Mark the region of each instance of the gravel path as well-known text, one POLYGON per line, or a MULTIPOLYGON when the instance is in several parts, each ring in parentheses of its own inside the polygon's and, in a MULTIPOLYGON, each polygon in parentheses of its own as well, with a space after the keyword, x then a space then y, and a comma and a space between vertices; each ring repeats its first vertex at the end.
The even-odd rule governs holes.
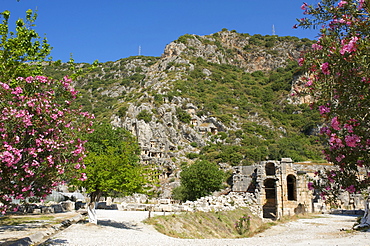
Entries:
POLYGON ((98 225, 82 224, 75 224, 55 235, 47 241, 47 245, 86 245, 90 246, 97 245, 104 245, 157 246, 174 246, 178 245, 205 246, 209 245, 213 246, 264 245, 323 245, 327 246, 336 245, 370 245, 370 232, 347 232, 346 230, 351 228, 357 217, 340 215, 320 215, 320 218, 308 219, 303 219, 275 226, 264 232, 252 238, 234 239, 182 239, 172 238, 159 233, 151 226, 140 222, 148 216, 148 212, 138 212, 110 210, 97 210, 99 221, 98 225))

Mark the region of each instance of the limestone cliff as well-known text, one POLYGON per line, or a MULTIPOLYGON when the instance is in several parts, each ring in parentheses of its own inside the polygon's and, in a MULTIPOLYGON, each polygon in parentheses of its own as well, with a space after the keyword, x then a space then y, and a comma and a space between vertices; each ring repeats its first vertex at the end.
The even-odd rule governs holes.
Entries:
POLYGON ((91 72, 76 84, 82 95, 80 100, 87 110, 94 112, 98 119, 109 119, 115 127, 124 127, 137 137, 142 149, 141 158, 143 162, 156 165, 163 184, 161 189, 163 197, 169 197, 171 188, 178 185, 178 176, 181 166, 201 158, 216 162, 227 170, 232 165, 249 165, 257 161, 289 157, 296 161, 318 158, 320 154, 314 136, 310 135, 320 118, 298 102, 292 104, 293 99, 289 98, 293 84, 300 74, 296 61, 302 53, 310 47, 311 40, 286 37, 241 34, 234 31, 224 30, 214 34, 203 36, 185 34, 166 46, 161 57, 136 56, 102 64, 91 72))

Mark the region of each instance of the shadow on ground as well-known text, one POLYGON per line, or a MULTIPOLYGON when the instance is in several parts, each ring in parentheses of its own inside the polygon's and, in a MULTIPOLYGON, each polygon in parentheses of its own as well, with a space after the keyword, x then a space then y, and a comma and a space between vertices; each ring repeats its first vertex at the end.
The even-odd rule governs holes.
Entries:
POLYGON ((50 239, 45 242, 38 245, 41 246, 52 246, 50 245, 57 246, 68 245, 68 241, 63 239, 50 239))
POLYGON ((111 220, 98 220, 98 225, 100 226, 115 227, 113 228, 123 229, 138 230, 142 228, 139 228, 137 224, 135 224, 127 222, 119 222, 111 220))
POLYGON ((5 232, 5 233, 11 231, 25 231, 33 229, 36 229, 42 227, 42 224, 40 223, 31 223, 27 224, 14 225, 4 226, 0 226, 0 233, 5 232))

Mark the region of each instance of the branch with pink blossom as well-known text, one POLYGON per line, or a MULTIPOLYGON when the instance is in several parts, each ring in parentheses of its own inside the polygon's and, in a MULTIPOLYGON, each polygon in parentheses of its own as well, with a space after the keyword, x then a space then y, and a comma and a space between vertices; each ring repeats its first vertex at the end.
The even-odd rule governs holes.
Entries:
POLYGON ((83 161, 85 154, 84 142, 81 134, 91 133, 94 116, 82 111, 80 107, 75 107, 74 102, 77 92, 71 85, 71 80, 67 77, 60 81, 56 81, 42 76, 18 78, 10 84, 0 82, 0 176, 0 197, 1 209, 4 213, 8 205, 14 198, 23 200, 29 197, 44 197, 59 183, 74 178, 84 180, 87 176, 82 172, 76 172, 76 169, 84 168, 83 161))
POLYGON ((310 94, 314 100, 311 108, 317 108, 322 116, 326 121, 326 125, 320 130, 326 143, 327 147, 324 152, 327 160, 335 165, 336 169, 317 174, 322 179, 312 185, 328 197, 333 196, 339 190, 345 190, 351 193, 357 193, 367 189, 370 182, 370 119, 369 115, 370 105, 370 72, 369 67, 370 61, 369 38, 370 32, 368 7, 369 1, 358 0, 336 1, 326 0, 320 2, 315 6, 307 4, 302 5, 306 18, 298 20, 298 26, 305 28, 318 27, 320 31, 319 37, 316 43, 312 45, 312 49, 300 59, 299 63, 309 74, 302 80, 306 81, 306 89, 304 93, 310 94))

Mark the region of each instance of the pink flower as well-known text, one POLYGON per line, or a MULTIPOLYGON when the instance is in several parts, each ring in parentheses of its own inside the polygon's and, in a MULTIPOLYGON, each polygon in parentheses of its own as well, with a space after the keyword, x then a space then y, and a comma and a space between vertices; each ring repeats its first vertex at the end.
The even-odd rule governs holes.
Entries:
POLYGON ((15 159, 14 155, 10 152, 9 151, 5 151, 1 154, 0 155, 1 160, 2 158, 2 162, 5 162, 5 165, 9 167, 10 167, 14 164, 15 160, 15 159))
POLYGON ((340 124, 339 120, 338 122, 338 118, 337 116, 335 117, 331 120, 331 127, 335 130, 339 130, 341 129, 340 124))
POLYGON ((320 107, 319 105, 319 110, 321 115, 326 114, 324 113, 329 113, 330 112, 330 108, 323 105, 321 105, 320 107))
POLYGON ((0 82, 0 86, 5 90, 9 90, 10 89, 9 85, 4 83, 0 82))
MULTIPOLYGON (((312 79, 309 79, 305 85, 307 87, 311 86, 313 83, 312 79)), ((329 108, 329 110, 330 110, 330 109, 329 108)))
POLYGON ((24 187, 22 190, 22 192, 25 192, 31 189, 31 186, 26 186, 28 187, 24 187))
POLYGON ((350 193, 355 193, 356 189, 355 189, 354 185, 351 185, 345 189, 350 193))
POLYGON ((23 93, 23 91, 21 87, 16 87, 11 93, 15 95, 19 95, 19 94, 23 93))
POLYGON ((365 83, 370 83, 370 79, 365 77, 363 77, 361 81, 365 83))
POLYGON ((307 3, 303 3, 300 8, 303 10, 306 10, 306 7, 309 5, 307 3))
POLYGON ((340 49, 340 54, 344 55, 346 52, 349 53, 350 53, 357 50, 356 45, 357 40, 358 42, 358 37, 352 37, 350 41, 346 45, 345 40, 343 40, 341 41, 342 47, 341 51, 340 49))
POLYGON ((364 163, 364 161, 363 160, 359 160, 358 159, 357 164, 359 167, 363 167, 364 163))
POLYGON ((344 124, 344 128, 347 129, 348 132, 353 133, 353 126, 349 124, 345 123, 347 124, 344 124))
POLYGON ((362 9, 364 5, 365 1, 366 0, 359 0, 359 2, 358 9, 362 9))
POLYGON ((346 6, 347 2, 342 0, 342 1, 339 2, 338 5, 341 9, 345 4, 346 6))
POLYGON ((354 134, 353 135, 349 135, 345 136, 345 141, 347 145, 347 146, 351 147, 355 147, 358 145, 356 144, 360 142, 360 137, 354 134))
POLYGON ((315 43, 313 44, 312 45, 312 49, 315 50, 320 50, 324 47, 318 44, 319 43, 315 43))
POLYGON ((298 59, 298 62, 299 66, 303 66, 304 62, 305 59, 301 57, 301 58, 298 59))
POLYGON ((320 134, 324 134, 329 135, 331 134, 331 130, 327 127, 322 127, 320 130, 320 134))
POLYGON ((313 183, 311 182, 308 183, 308 188, 309 190, 313 190, 314 188, 313 183))
POLYGON ((341 139, 334 133, 332 134, 331 135, 329 141, 330 145, 336 148, 339 147, 344 147, 344 146, 341 139))
POLYGON ((78 179, 81 181, 86 181, 87 180, 87 176, 86 173, 82 173, 80 178, 78 179))
POLYGON ((322 64, 321 67, 322 72, 326 75, 329 75, 330 73, 329 68, 329 64, 330 63, 326 62, 322 64))
POLYGON ((48 157, 46 158, 49 164, 53 165, 54 164, 54 160, 52 155, 48 155, 50 156, 46 156, 48 157))
POLYGON ((341 159, 342 161, 345 157, 345 155, 339 155, 341 156, 337 156, 336 159, 337 162, 341 162, 341 159))

